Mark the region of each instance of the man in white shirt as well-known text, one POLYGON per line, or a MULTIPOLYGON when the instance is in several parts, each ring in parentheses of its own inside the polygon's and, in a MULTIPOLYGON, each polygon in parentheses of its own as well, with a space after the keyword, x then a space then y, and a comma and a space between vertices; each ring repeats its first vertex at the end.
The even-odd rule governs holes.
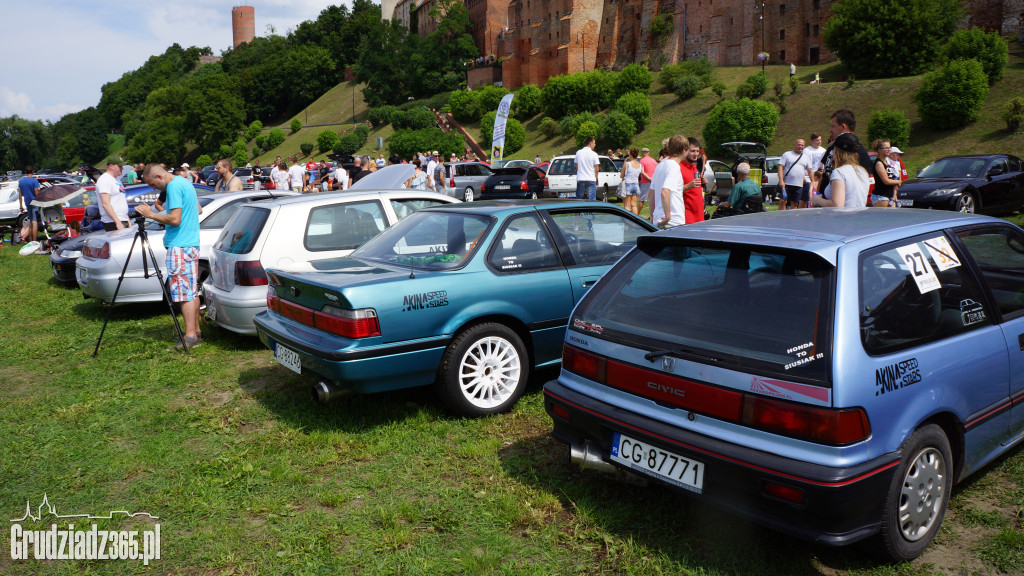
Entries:
POLYGON ((99 198, 99 207, 103 226, 106 231, 120 230, 128 227, 128 206, 122 185, 117 179, 121 174, 122 170, 120 165, 114 161, 107 165, 106 171, 96 180, 96 188, 99 198))
POLYGON ((818 168, 827 149, 821 146, 822 140, 822 136, 816 132, 812 132, 810 135, 809 145, 805 148, 805 152, 809 155, 810 161, 808 164, 812 172, 812 176, 805 181, 805 185, 808 189, 809 193, 813 193, 813 172, 818 168))
POLYGON ((666 146, 666 158, 659 162, 652 178, 649 195, 653 195, 657 198, 652 216, 652 222, 660 228, 668 228, 685 224, 685 207, 683 194, 684 182, 679 162, 687 152, 689 145, 688 139, 681 135, 677 134, 668 139, 666 146))
POLYGON ((435 169, 440 158, 439 152, 435 150, 431 154, 430 158, 427 164, 426 175, 427 173, 427 190, 434 191, 436 190, 434 181, 435 169))
POLYGON ((279 164, 281 163, 282 159, 279 155, 275 159, 270 172, 270 181, 276 182, 275 176, 280 172, 279 164))
MULTIPOLYGON (((778 168, 779 182, 785 189, 789 209, 806 208, 809 200, 809 186, 806 190, 804 186, 805 180, 810 180, 812 173, 810 162, 810 156, 805 149, 805 140, 798 137, 795 141, 793 150, 783 153, 780 159, 778 168)), ((780 210, 784 209, 780 201, 780 210)))
POLYGON ((341 190, 348 190, 350 177, 347 169, 344 168, 340 162, 338 162, 335 172, 335 185, 341 190))
POLYGON ((596 145, 595 137, 587 137, 583 148, 578 151, 575 156, 577 175, 576 199, 595 200, 598 181, 598 177, 600 160, 594 149, 596 145))
POLYGON ((305 170, 303 166, 299 162, 297 158, 293 158, 293 165, 288 170, 290 181, 291 189, 300 194, 303 190, 305 170))

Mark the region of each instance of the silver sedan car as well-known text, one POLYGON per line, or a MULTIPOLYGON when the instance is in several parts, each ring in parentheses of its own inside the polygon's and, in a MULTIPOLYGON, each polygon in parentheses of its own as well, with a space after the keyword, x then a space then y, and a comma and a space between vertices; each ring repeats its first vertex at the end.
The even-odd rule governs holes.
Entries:
MULTIPOLYGON (((154 271, 154 264, 159 266, 166 282, 165 258, 166 252, 163 242, 164 227, 151 221, 147 227, 147 234, 157 262, 148 261, 149 273, 148 278, 143 267, 142 248, 137 244, 132 252, 132 246, 137 227, 97 235, 88 239, 83 247, 82 256, 76 261, 76 278, 86 298, 95 298, 107 304, 113 298, 123 268, 124 278, 116 299, 117 303, 160 302, 163 298, 163 292, 154 271), (124 265, 130 254, 132 258, 125 270, 124 265)), ((224 226, 240 207, 254 201, 296 194, 289 191, 250 191, 199 196, 199 203, 204 209, 199 218, 200 228, 200 254, 198 283, 202 302, 202 284, 209 275, 211 247, 219 236, 224 226)))

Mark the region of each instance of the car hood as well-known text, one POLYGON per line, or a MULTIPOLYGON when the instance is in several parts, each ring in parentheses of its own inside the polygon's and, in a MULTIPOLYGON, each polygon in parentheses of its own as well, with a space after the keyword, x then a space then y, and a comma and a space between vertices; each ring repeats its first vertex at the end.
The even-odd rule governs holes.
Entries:
POLYGON ((916 195, 925 194, 937 189, 962 187, 972 179, 966 178, 958 178, 944 177, 942 178, 914 178, 903 182, 899 188, 899 194, 901 198, 908 194, 912 194, 916 195))

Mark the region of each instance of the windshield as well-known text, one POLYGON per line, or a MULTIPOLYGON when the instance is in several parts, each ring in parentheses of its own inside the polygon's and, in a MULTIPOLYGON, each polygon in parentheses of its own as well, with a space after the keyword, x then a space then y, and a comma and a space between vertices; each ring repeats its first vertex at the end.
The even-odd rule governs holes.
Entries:
POLYGON ((352 253, 352 257, 381 263, 410 266, 415 270, 444 270, 462 267, 471 258, 492 222, 492 218, 471 214, 425 210, 416 212, 385 231, 352 253))
POLYGON ((980 176, 986 162, 984 158, 971 158, 944 158, 937 161, 924 168, 918 173, 918 177, 925 178, 967 178, 980 176))
POLYGON ((722 366, 794 380, 828 381, 830 318, 829 294, 834 268, 816 255, 802 252, 786 252, 750 245, 722 246, 649 243, 625 256, 576 308, 569 329, 599 330, 603 337, 650 350, 679 351, 680 357, 701 361, 709 358, 722 366))

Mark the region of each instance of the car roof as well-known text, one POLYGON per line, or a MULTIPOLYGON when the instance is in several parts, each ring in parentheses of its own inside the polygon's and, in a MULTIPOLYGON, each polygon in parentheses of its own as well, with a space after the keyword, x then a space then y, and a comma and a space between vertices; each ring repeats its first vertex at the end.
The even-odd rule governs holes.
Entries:
POLYGON ((354 201, 378 198, 380 194, 394 193, 399 194, 414 193, 417 197, 432 198, 451 203, 452 198, 446 195, 417 189, 398 189, 396 190, 368 190, 346 191, 334 191, 311 194, 294 194, 261 201, 261 205, 273 204, 280 206, 290 206, 295 205, 324 203, 341 199, 346 199, 354 201))
POLYGON ((460 203, 424 208, 420 210, 433 210, 469 212, 485 215, 500 215, 504 213, 513 213, 524 212, 536 209, 585 207, 594 208, 607 208, 612 207, 622 211, 622 209, 614 204, 591 201, 578 201, 574 199, 561 200, 557 199, 540 199, 534 200, 524 199, 522 200, 490 200, 476 201, 469 203, 460 203))
POLYGON ((835 265, 837 251, 841 245, 871 237, 897 232, 902 236, 910 236, 947 227, 981 223, 1004 222, 998 219, 985 216, 962 214, 957 212, 908 209, 844 208, 840 209, 808 209, 778 212, 766 212, 712 220, 694 225, 676 227, 641 239, 641 245, 653 241, 657 238, 679 238, 739 243, 753 243, 815 252, 835 265))

